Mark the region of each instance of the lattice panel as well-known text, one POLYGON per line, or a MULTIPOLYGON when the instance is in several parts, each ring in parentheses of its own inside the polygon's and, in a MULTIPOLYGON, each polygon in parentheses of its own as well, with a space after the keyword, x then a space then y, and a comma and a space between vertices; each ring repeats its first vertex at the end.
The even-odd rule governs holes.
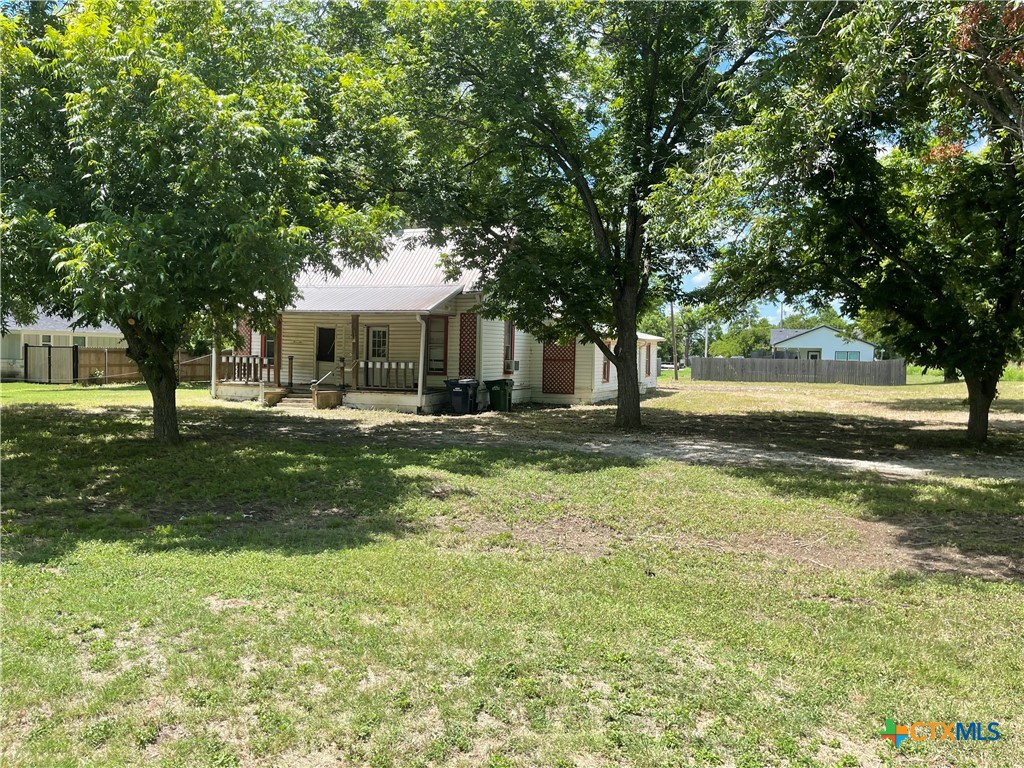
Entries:
POLYGON ((545 344, 543 352, 542 383, 542 391, 546 394, 574 394, 575 388, 575 366, 576 344, 567 345, 545 344))
POLYGON ((460 317, 459 336, 459 378, 476 378, 477 342, 477 315, 473 313, 462 313, 460 317))
POLYGON ((252 331, 250 325, 244 321, 238 324, 238 331, 242 338, 242 345, 235 350, 236 354, 247 355, 252 354, 252 331))

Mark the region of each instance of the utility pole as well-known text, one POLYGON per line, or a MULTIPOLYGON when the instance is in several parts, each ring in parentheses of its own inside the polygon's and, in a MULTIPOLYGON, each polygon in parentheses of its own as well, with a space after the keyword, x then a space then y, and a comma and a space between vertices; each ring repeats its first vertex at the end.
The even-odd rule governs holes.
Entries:
POLYGON ((674 311, 674 302, 670 300, 671 335, 672 355, 674 378, 677 381, 679 377, 678 366, 677 340, 676 331, 676 325, 674 311))
POLYGON ((708 346, 709 326, 709 322, 706 322, 704 332, 704 357, 707 358, 708 356, 708 346))

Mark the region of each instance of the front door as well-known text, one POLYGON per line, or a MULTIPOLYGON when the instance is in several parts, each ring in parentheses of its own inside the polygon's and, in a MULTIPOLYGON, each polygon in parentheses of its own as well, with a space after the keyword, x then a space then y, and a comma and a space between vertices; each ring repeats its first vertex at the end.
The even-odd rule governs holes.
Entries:
POLYGON ((366 355, 367 359, 366 372, 364 378, 364 386, 371 388, 387 388, 391 385, 389 368, 382 364, 389 360, 389 326, 367 326, 366 355))
MULTIPOLYGON (((332 370, 336 364, 336 330, 332 327, 316 327, 316 377, 318 381, 332 370)), ((329 376, 323 383, 334 383, 334 376, 329 376)))
POLYGON ((389 359, 388 340, 388 326, 369 326, 367 330, 367 359, 373 361, 385 361, 389 359))

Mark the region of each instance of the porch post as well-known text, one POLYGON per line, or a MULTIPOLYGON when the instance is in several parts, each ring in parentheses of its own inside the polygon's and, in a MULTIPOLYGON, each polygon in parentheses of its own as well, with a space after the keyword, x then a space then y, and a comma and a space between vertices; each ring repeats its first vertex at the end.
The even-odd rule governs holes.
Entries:
POLYGON ((422 315, 418 314, 417 318, 421 326, 420 348, 418 361, 418 402, 419 400, 418 412, 422 412, 425 405, 425 377, 426 367, 424 364, 426 357, 427 324, 422 315))
POLYGON ((278 313, 275 331, 275 348, 274 365, 275 387, 281 388, 281 368, 282 346, 282 314, 278 313))
POLYGON ((218 361, 219 357, 218 340, 215 338, 212 344, 210 372, 211 370, 211 383, 210 390, 212 399, 217 399, 218 361))
MULTIPOLYGON (((477 379, 482 385, 483 365, 483 348, 482 319, 481 315, 478 311, 476 314, 477 332, 476 366, 475 370, 477 379)), ((461 336, 460 341, 461 344, 461 336)))
POLYGON ((359 350, 359 314, 351 314, 351 338, 353 366, 353 378, 352 389, 359 389, 359 363, 360 359, 359 350))

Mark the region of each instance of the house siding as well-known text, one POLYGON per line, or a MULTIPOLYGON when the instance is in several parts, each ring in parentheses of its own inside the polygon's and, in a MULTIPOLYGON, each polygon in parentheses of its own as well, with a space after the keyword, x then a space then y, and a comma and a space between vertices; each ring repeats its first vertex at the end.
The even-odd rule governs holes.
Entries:
MULTIPOLYGON (((503 358, 505 321, 498 319, 481 318, 478 340, 478 352, 480 363, 478 367, 478 378, 481 382, 506 378, 511 378, 514 382, 512 397, 513 403, 527 402, 531 400, 531 394, 539 390, 539 373, 535 373, 538 343, 530 334, 520 329, 515 329, 514 342, 514 359, 520 363, 520 370, 505 375, 503 358)), ((483 402, 489 403, 489 398, 483 396, 483 402)))
POLYGON ((599 402, 617 398, 618 393, 617 376, 617 368, 610 363, 609 382, 602 382, 602 375, 603 363, 607 359, 597 346, 593 344, 591 356, 593 367, 592 373, 594 382, 591 392, 591 402, 599 402))
POLYGON ((794 349, 799 351, 799 359, 807 359, 807 350, 820 350, 822 360, 836 360, 835 354, 838 351, 847 352, 851 351, 860 352, 861 362, 871 362, 874 357, 874 347, 869 343, 858 340, 845 340, 829 328, 818 328, 799 336, 779 343, 774 347, 778 350, 794 349))
MULTIPOLYGON (((513 403, 533 402, 568 405, 606 401, 617 397, 617 376, 613 365, 609 382, 601 382, 603 355, 595 345, 577 341, 574 368, 574 392, 570 394, 549 394, 543 392, 543 345, 527 332, 516 329, 514 355, 520 366, 518 371, 506 375, 503 369, 504 321, 480 317, 477 313, 478 295, 456 297, 431 315, 448 317, 447 369, 445 373, 429 375, 425 378, 427 391, 443 389, 445 379, 457 377, 459 368, 461 314, 471 312, 477 317, 476 379, 483 381, 511 378, 514 382, 513 403)), ((293 355, 293 384, 302 385, 315 379, 315 328, 330 327, 336 329, 337 355, 347 357, 346 382, 354 383, 355 369, 352 348, 352 315, 347 313, 290 313, 283 314, 281 326, 282 378, 287 376, 287 356, 293 355)), ((370 326, 387 326, 389 330, 389 360, 394 361, 415 361, 418 368, 423 365, 421 345, 422 324, 414 314, 377 313, 358 315, 358 359, 365 359, 367 330, 370 326)), ((638 369, 641 381, 654 388, 657 382, 657 343, 641 341, 638 347, 638 369), (645 376, 647 347, 651 350, 651 376, 645 376)), ((482 407, 489 407, 489 397, 482 387, 479 399, 482 407)))
MULTIPOLYGON (((288 355, 294 355, 293 382, 304 385, 315 378, 315 328, 320 327, 335 327, 337 356, 346 358, 347 366, 346 379, 351 385, 355 368, 352 341, 352 315, 347 313, 285 313, 282 318, 282 376, 286 368, 288 355)), ((415 362, 418 370, 424 363, 421 352, 422 325, 417 315, 388 313, 369 314, 358 314, 358 360, 366 359, 367 329, 372 326, 388 326, 388 358, 393 361, 415 362)), ((443 388, 445 379, 457 376, 459 361, 459 314, 474 307, 477 302, 472 299, 448 303, 434 312, 431 317, 448 317, 447 365, 446 372, 426 375, 425 383, 427 388, 443 388)), ((501 353, 499 336, 498 358, 501 353)), ((500 376, 500 358, 497 364, 500 376)))

